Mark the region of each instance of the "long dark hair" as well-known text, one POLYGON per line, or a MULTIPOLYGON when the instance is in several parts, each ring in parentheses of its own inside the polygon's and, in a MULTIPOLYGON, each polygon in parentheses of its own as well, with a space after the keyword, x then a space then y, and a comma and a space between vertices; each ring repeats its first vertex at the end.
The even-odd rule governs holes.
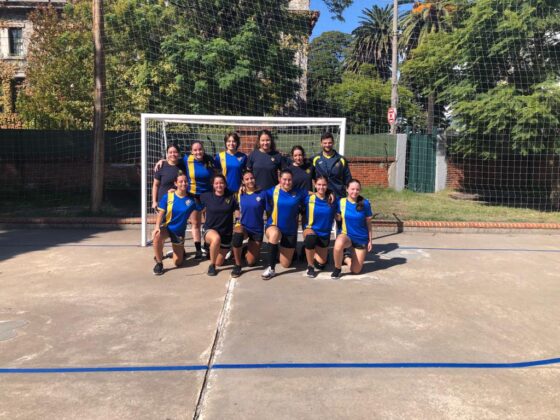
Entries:
POLYGON ((203 158, 203 162, 207 169, 212 169, 212 171, 215 167, 214 159, 206 153, 203 142, 200 140, 195 140, 190 144, 191 152, 192 154, 192 148, 196 143, 200 144, 202 148, 204 153, 203 158))
MULTIPOLYGON (((356 206, 356 210, 359 211, 363 211, 364 207, 364 197, 360 195, 359 195, 357 199, 356 206)), ((361 190, 361 183, 358 179, 352 178, 346 185, 347 189, 351 183, 358 183, 361 190)))
POLYGON ((332 192, 328 187, 328 178, 325 176, 321 175, 316 178, 315 179, 315 183, 319 180, 324 180, 327 184, 327 189, 325 193, 325 196, 328 197, 332 194, 332 192))
POLYGON ((254 147, 254 150, 258 150, 260 147, 260 139, 262 135, 268 135, 271 141, 271 151, 276 152, 276 144, 273 136, 270 130, 264 129, 263 129, 258 132, 257 136, 257 140, 254 147))

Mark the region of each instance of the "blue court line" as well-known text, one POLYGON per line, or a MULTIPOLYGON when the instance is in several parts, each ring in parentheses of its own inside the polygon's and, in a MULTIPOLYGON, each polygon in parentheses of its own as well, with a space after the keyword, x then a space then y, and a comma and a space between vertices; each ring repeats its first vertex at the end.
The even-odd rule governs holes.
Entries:
MULTIPOLYGON (((543 249, 513 248, 457 248, 435 247, 427 247, 405 246, 400 246, 396 249, 411 250, 426 250, 449 251, 468 251, 491 252, 541 252, 560 253, 560 249, 543 249)), ((374 252, 376 247, 374 243, 374 252)), ((379 246, 384 246, 380 244, 379 246)))
MULTIPOLYGON (((513 369, 560 364, 560 358, 546 359, 533 361, 510 363, 432 363, 428 362, 386 363, 272 363, 250 364, 216 364, 212 366, 212 370, 259 370, 282 369, 431 369, 435 368, 456 369, 513 369)), ((63 373, 122 372, 173 371, 198 371, 210 369, 205 365, 178 365, 174 366, 138 366, 116 367, 89 367, 61 368, 0 368, 0 373, 9 374, 63 373)))

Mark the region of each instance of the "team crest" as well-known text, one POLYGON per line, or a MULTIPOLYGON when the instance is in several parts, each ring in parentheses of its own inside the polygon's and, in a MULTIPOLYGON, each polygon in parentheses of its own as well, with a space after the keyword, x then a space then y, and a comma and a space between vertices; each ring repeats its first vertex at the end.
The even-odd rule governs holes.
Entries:
POLYGON ((261 201, 261 197, 259 196, 260 197, 256 197, 256 201, 259 202, 261 201))
POLYGON ((243 157, 241 156, 236 159, 240 162, 243 160, 243 157))
POLYGON ((231 198, 228 198, 225 200, 227 204, 230 204, 231 200, 231 198))
POLYGON ((273 157, 271 157, 271 161, 274 162, 275 160, 275 158, 273 157))
POLYGON ((187 200, 186 201, 186 205, 188 206, 193 202, 189 199, 187 200))
POLYGON ((307 171, 304 171, 308 174, 312 172, 311 171, 308 167, 308 169, 305 170, 307 171))

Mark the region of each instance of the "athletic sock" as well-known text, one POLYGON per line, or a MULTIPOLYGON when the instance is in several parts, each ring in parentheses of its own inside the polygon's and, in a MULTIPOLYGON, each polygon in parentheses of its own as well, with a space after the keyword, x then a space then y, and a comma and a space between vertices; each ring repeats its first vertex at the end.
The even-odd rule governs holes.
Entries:
POLYGON ((194 242, 195 248, 197 252, 201 252, 201 242, 194 242))
POLYGON ((277 260, 279 249, 279 245, 269 244, 269 265, 274 271, 277 260))

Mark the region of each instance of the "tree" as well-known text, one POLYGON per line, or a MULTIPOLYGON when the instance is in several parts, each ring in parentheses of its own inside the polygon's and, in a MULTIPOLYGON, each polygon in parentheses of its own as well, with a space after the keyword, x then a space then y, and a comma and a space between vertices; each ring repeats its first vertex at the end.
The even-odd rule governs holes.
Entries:
POLYGON ((392 34, 392 19, 393 13, 392 6, 387 6, 383 8, 374 6, 370 9, 363 9, 359 26, 352 33, 353 39, 351 53, 347 59, 345 66, 348 71, 358 72, 362 64, 373 64, 382 80, 388 80, 391 76, 392 34))
MULTIPOLYGON (((348 72, 344 74, 341 82, 333 85, 328 90, 328 99, 333 104, 347 117, 354 132, 363 132, 368 127, 374 127, 369 131, 388 132, 389 126, 386 117, 387 110, 391 103, 391 82, 382 80, 378 75, 375 67, 368 64, 363 64, 358 73, 348 72)), ((413 100, 414 94, 403 86, 400 91, 400 104, 404 118, 412 122, 418 119, 421 114, 420 110, 413 100)))
POLYGON ((330 31, 323 33, 312 41, 310 45, 308 61, 308 105, 311 105, 310 109, 319 114, 329 114, 334 113, 334 110, 330 109, 326 101, 328 88, 335 83, 339 83, 342 81, 343 67, 344 60, 348 54, 351 40, 351 35, 336 31, 330 31))
POLYGON ((458 29, 451 33, 437 33, 427 36, 424 42, 415 50, 403 68, 403 75, 417 84, 424 82, 423 92, 440 91, 439 100, 449 105, 452 116, 452 126, 459 132, 459 139, 453 143, 453 152, 468 156, 496 159, 503 155, 514 154, 524 156, 543 153, 560 153, 560 141, 558 135, 560 131, 560 69, 558 62, 560 47, 557 36, 560 31, 560 6, 556 0, 534 0, 529 2, 480 0, 470 4, 458 29))

